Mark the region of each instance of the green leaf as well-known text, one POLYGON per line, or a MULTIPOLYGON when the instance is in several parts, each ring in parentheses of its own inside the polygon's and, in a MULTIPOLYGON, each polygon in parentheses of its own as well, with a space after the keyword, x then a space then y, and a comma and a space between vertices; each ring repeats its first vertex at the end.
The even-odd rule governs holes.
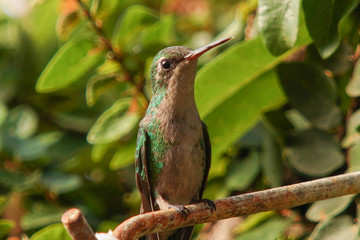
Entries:
POLYGON ((93 17, 98 20, 103 20, 107 18, 108 16, 112 14, 118 10, 118 7, 120 3, 119 1, 107 0, 93 0, 92 2, 91 0, 91 5, 90 12, 93 17))
POLYGON ((290 223, 289 221, 282 219, 278 217, 275 217, 270 219, 264 223, 250 231, 243 234, 236 238, 234 239, 239 240, 252 240, 256 239, 267 240, 272 240, 279 239, 279 237, 283 235, 285 230, 290 223))
POLYGON ((347 16, 352 12, 359 2, 358 0, 303 0, 303 5, 307 27, 312 38, 320 53, 323 58, 327 58, 335 52, 338 47, 340 43, 340 38, 338 30, 339 24, 340 21, 347 16))
POLYGON ((282 64, 278 66, 278 74, 291 106, 295 108, 318 128, 327 130, 337 127, 340 123, 342 115, 341 114, 341 110, 336 105, 337 96, 336 85, 333 79, 328 77, 322 72, 312 66, 300 63, 290 63, 288 64, 282 64))
POLYGON ((354 97, 359 97, 360 95, 360 61, 357 61, 356 65, 355 65, 352 77, 349 82, 346 88, 346 92, 349 96, 354 97))
POLYGON ((323 131, 315 129, 310 129, 302 131, 290 135, 286 140, 285 152, 288 157, 290 163, 294 168, 300 172, 314 177, 325 176, 329 174, 344 164, 344 157, 338 143, 332 135, 323 131))
POLYGON ((19 141, 17 146, 13 154, 20 160, 25 161, 29 161, 37 159, 45 155, 49 147, 50 147, 61 139, 62 135, 60 132, 47 132, 49 133, 44 133, 23 141, 19 141))
POLYGON ((117 170, 128 166, 134 163, 135 155, 136 143, 135 139, 127 143, 125 143, 118 148, 118 150, 113 157, 110 162, 109 167, 112 170, 117 170))
POLYGON ((73 39, 64 44, 57 52, 50 61, 41 74, 37 82, 36 87, 36 91, 43 93, 55 91, 64 88, 82 77, 100 61, 104 58, 104 52, 92 41, 87 38, 85 39, 73 39))
POLYGON ((256 151, 252 151, 246 158, 235 163, 235 165, 231 167, 228 171, 225 183, 226 187, 230 190, 242 191, 243 190, 247 189, 254 180, 258 174, 260 170, 260 157, 258 152, 256 151))
POLYGON ((240 88, 236 93, 224 101, 204 117, 203 120, 207 124, 211 138, 213 155, 215 159, 219 158, 222 152, 255 124, 261 116, 262 112, 278 107, 285 101, 284 97, 279 85, 274 71, 270 71, 259 77, 253 82, 240 88), (261 91, 261 89, 266 89, 266 91, 261 91))
POLYGON ((245 218, 241 223, 234 231, 235 234, 240 234, 244 232, 246 232, 256 227, 262 223, 277 214, 276 213, 275 211, 268 211, 266 212, 262 212, 250 215, 245 218))
POLYGON ((195 93, 197 105, 201 116, 208 127, 213 148, 213 156, 214 160, 218 159, 221 154, 229 145, 234 143, 238 139, 258 121, 262 113, 271 109, 277 107, 285 101, 284 95, 279 85, 276 74, 272 69, 279 63, 295 52, 302 46, 310 42, 303 21, 300 21, 299 34, 296 46, 279 57, 272 56, 265 48, 260 38, 258 38, 233 46, 206 65, 198 72, 195 84, 195 93))
POLYGON ((346 148, 360 141, 360 133, 358 129, 360 125, 360 110, 358 110, 352 114, 349 119, 347 123, 346 132, 346 134, 344 138, 341 143, 342 147, 346 148))
POLYGON ((113 144, 97 144, 93 146, 91 153, 91 157, 94 162, 99 162, 103 159, 105 155, 113 146, 113 144))
POLYGON ((42 184, 52 192, 57 194, 61 194, 73 191, 77 189, 81 186, 82 182, 82 180, 78 175, 59 173, 61 172, 48 172, 47 174, 46 172, 42 178, 42 184))
POLYGON ((64 213, 66 209, 57 207, 56 205, 51 205, 47 203, 38 201, 37 202, 33 202, 30 209, 25 214, 21 219, 21 227, 26 231, 30 230, 37 229, 56 223, 60 222, 62 214, 64 213))
POLYGON ((271 133, 276 134, 274 135, 279 136, 283 137, 288 131, 290 131, 294 130, 294 127, 285 114, 286 113, 282 110, 276 110, 272 111, 269 111, 264 113, 262 117, 263 122, 265 126, 269 129, 271 133))
POLYGON ((317 225, 315 229, 312 233, 309 239, 316 240, 330 240, 345 239, 354 240, 350 238, 335 238, 333 237, 350 227, 353 225, 351 216, 343 215, 345 216, 340 216, 335 218, 331 218, 321 222, 317 225))
POLYGON ((346 43, 341 43, 339 47, 330 57, 326 59, 322 59, 317 49, 314 44, 313 44, 306 48, 306 62, 310 64, 311 65, 318 65, 322 67, 323 68, 330 70, 333 74, 338 76, 342 75, 348 71, 351 67, 351 62, 349 58, 349 55, 351 55, 351 51, 350 46, 346 43))
POLYGON ((279 55, 283 53, 290 48, 294 46, 296 41, 298 30, 299 15, 300 7, 300 0, 287 0, 281 1, 263 0, 259 0, 258 13, 258 26, 263 38, 265 44, 268 50, 274 55, 279 55))
POLYGON ((265 183, 272 187, 278 187, 282 185, 283 174, 283 166, 281 160, 281 155, 279 146, 278 146, 268 130, 266 128, 264 132, 263 130, 263 151, 261 157, 262 155, 262 169, 264 176, 265 183))
POLYGON ((5 237, 15 225, 15 222, 11 221, 12 220, 0 219, 0 237, 1 239, 5 237))
POLYGON ((175 25, 175 21, 174 16, 170 15, 165 15, 160 18, 160 20, 148 27, 144 29, 141 36, 142 40, 142 46, 145 48, 153 47, 160 44, 163 45, 170 45, 174 43, 176 38, 174 32, 175 25))
POLYGON ((305 130, 310 128, 312 124, 296 109, 290 109, 285 112, 285 115, 294 127, 294 129, 298 131, 301 130, 305 130))
POLYGON ((67 40, 72 31, 73 31, 78 24, 80 20, 80 12, 76 11, 73 11, 69 12, 63 12, 58 18, 56 24, 56 32, 59 39, 63 40, 67 40))
POLYGON ((50 240, 48 239, 55 240, 71 240, 70 236, 68 234, 62 224, 55 224, 48 226, 32 235, 30 239, 31 240, 50 240))
POLYGON ((101 115, 91 128, 87 136, 87 141, 92 144, 104 144, 112 142, 120 139, 128 135, 133 132, 137 127, 140 120, 140 116, 136 113, 132 113, 127 111, 129 106, 129 99, 119 99, 107 110, 101 115))
POLYGON ((26 105, 19 105, 9 111, 8 116, 4 123, 4 128, 9 135, 15 136, 19 138, 24 139, 31 137, 36 131, 38 127, 38 122, 39 120, 36 112, 30 107, 26 105))
POLYGON ((346 195, 348 196, 343 196, 324 200, 313 203, 306 213, 306 218, 310 220, 311 221, 318 222, 335 216, 339 214, 345 210, 349 205, 352 201, 354 199, 355 195, 346 195))
POLYGON ((358 142, 350 147, 349 146, 348 152, 349 166, 348 171, 351 172, 356 171, 360 171, 360 142, 358 142))
POLYGON ((115 74, 110 73, 112 74, 100 75, 96 75, 89 79, 87 83, 86 90, 86 102, 88 106, 93 106, 96 102, 100 95, 101 95, 105 92, 110 88, 119 83, 116 79, 116 78, 115 74))
POLYGON ((124 48, 127 50, 131 50, 132 47, 134 47, 134 42, 137 42, 139 35, 143 29, 147 26, 156 22, 158 18, 152 10, 143 6, 139 5, 134 5, 129 7, 122 16, 120 16, 114 30, 112 39, 115 46, 119 46, 124 48))
POLYGON ((1 102, 0 103, 0 127, 1 127, 3 123, 4 123, 6 119, 8 114, 8 110, 6 106, 6 105, 1 102))

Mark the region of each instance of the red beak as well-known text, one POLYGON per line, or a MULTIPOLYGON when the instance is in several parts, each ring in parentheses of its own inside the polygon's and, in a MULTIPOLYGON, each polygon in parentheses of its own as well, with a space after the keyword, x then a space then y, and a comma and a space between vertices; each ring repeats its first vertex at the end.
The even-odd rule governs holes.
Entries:
POLYGON ((215 47, 224 43, 230 40, 235 37, 227 37, 229 38, 222 39, 215 42, 209 44, 203 47, 199 48, 195 50, 194 50, 184 57, 184 59, 188 60, 195 59, 199 57, 204 53, 215 47))

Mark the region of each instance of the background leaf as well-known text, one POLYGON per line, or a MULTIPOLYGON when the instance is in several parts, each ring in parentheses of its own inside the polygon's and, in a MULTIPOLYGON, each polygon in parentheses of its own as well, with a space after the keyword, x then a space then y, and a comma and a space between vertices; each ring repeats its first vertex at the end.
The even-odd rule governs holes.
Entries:
POLYGON ((338 30, 339 23, 341 20, 352 12, 359 2, 358 0, 340 0, 342 1, 322 0, 315 1, 309 0, 304 0, 303 5, 307 27, 312 38, 320 53, 323 58, 327 58, 335 52, 338 47, 340 43, 340 38, 338 30))
POLYGON ((112 107, 105 111, 94 124, 91 128, 88 134, 87 138, 88 142, 94 144, 101 143, 103 144, 115 141, 125 136, 134 130, 137 126, 140 120, 138 114, 126 112, 128 108, 129 104, 129 99, 120 99, 112 105, 112 107))
POLYGON ((71 240, 70 236, 67 233, 62 224, 55 224, 47 227, 32 235, 30 239, 31 240, 44 240, 48 239, 59 240, 71 240))
POLYGON ((93 41, 86 38, 87 39, 79 39, 71 40, 62 46, 55 55, 41 74, 36 85, 36 90, 39 92, 52 92, 63 88, 78 80, 80 78, 93 67, 98 63, 98 61, 104 58, 104 54, 101 49, 96 49, 97 47, 93 41))
POLYGON ((290 104, 300 112, 318 128, 323 129, 330 129, 334 128, 340 124, 341 116, 341 111, 336 105, 336 86, 334 80, 326 76, 326 75, 315 68, 301 63, 292 63, 290 64, 283 64, 279 65, 278 70, 279 77, 290 104))
POLYGON ((306 213, 306 216, 309 220, 317 222, 320 221, 333 217, 342 212, 343 212, 343 210, 347 208, 352 201, 354 199, 355 195, 349 195, 345 196, 334 198, 324 200, 313 203, 306 213))
POLYGON ((2 238, 7 235, 10 230, 15 226, 15 223, 14 222, 10 220, 0 219, 0 238, 2 238))
POLYGON ((268 50, 274 55, 279 55, 283 53, 290 48, 294 46, 297 38, 300 6, 300 1, 298 0, 275 1, 267 0, 260 0, 258 8, 258 27, 262 35, 265 44, 268 50))
POLYGON ((344 157, 338 144, 331 134, 315 129, 310 129, 302 131, 293 134, 288 137, 286 143, 285 152, 291 165, 300 172, 312 176, 325 176, 341 166, 344 162, 344 157))

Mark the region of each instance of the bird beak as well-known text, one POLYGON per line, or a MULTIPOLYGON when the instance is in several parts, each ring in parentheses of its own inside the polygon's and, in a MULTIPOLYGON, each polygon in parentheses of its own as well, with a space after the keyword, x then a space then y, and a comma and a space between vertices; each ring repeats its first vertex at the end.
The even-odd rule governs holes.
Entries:
POLYGON ((184 57, 184 59, 189 60, 198 58, 204 53, 215 47, 224 43, 230 40, 235 37, 227 37, 229 38, 222 39, 215 42, 209 44, 203 47, 199 48, 195 50, 194 50, 184 57))

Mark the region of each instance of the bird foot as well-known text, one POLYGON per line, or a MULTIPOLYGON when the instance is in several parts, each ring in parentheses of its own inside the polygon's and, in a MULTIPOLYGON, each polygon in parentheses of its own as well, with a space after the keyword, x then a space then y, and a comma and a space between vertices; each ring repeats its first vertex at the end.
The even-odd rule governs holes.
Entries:
POLYGON ((190 213, 189 209, 187 208, 183 205, 169 205, 169 208, 173 209, 180 213, 184 218, 185 219, 187 219, 187 217, 190 213))
POLYGON ((216 206, 214 202, 208 199, 203 199, 198 202, 202 202, 204 203, 206 208, 210 210, 211 213, 216 210, 216 206))

